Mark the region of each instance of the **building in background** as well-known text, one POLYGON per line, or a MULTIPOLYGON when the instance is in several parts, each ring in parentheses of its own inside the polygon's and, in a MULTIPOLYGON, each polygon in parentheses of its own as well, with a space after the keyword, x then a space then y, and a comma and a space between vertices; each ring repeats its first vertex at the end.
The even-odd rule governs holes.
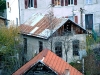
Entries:
POLYGON ((19 4, 19 0, 6 0, 6 4, 7 12, 7 19, 11 21, 8 22, 8 25, 20 25, 20 20, 19 13, 20 15, 19 9, 20 5, 19 4))
POLYGON ((52 10, 55 16, 58 17, 63 17, 68 18, 80 25, 82 27, 88 30, 92 30, 93 29, 98 32, 99 32, 100 28, 99 30, 100 26, 98 25, 100 25, 100 21, 99 19, 100 13, 99 15, 100 11, 99 6, 100 5, 100 1, 98 0, 6 0, 7 6, 7 19, 11 20, 11 21, 17 25, 18 23, 18 25, 22 24, 34 14, 35 15, 39 13, 46 13, 51 10, 52 10), (53 6, 55 7, 51 7, 51 4, 55 5, 53 6))
POLYGON ((35 17, 35 21, 33 16, 22 25, 19 26, 21 27, 19 27, 21 31, 20 33, 22 36, 23 41, 24 39, 23 45, 24 43, 24 51, 23 55, 25 56, 26 61, 28 61, 32 58, 38 53, 42 51, 42 50, 46 48, 51 50, 57 55, 69 63, 72 62, 74 62, 78 60, 81 60, 82 56, 83 58, 84 52, 83 54, 84 50, 86 53, 86 30, 74 22, 68 19, 63 18, 59 18, 52 16, 52 17, 48 14, 49 15, 44 15, 40 14, 36 19, 35 17))

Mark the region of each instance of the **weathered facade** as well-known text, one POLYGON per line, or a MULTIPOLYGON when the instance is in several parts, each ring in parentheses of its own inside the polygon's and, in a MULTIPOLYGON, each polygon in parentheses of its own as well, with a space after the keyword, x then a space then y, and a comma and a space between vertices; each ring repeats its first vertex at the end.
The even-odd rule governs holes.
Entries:
POLYGON ((22 36, 24 40, 24 53, 27 55, 25 55, 27 59, 28 60, 35 56, 35 54, 39 53, 40 52, 44 49, 47 48, 51 50, 57 54, 58 56, 62 57, 65 61, 70 62, 77 61, 75 60, 79 60, 82 58, 79 56, 83 55, 78 52, 83 51, 84 51, 86 47, 86 30, 82 28, 78 25, 72 21, 64 18, 56 18, 52 17, 52 21, 50 24, 49 21, 50 21, 47 16, 46 18, 44 15, 41 20, 36 23, 33 23, 37 21, 35 21, 33 22, 31 17, 30 20, 26 21, 23 25, 20 26, 22 36), (76 41, 76 44, 73 42, 76 41))
POLYGON ((99 12, 100 12, 99 6, 100 4, 100 0, 15 0, 13 3, 12 0, 7 0, 7 5, 9 1, 9 8, 7 8, 7 19, 9 19, 13 21, 13 19, 16 24, 18 18, 18 22, 19 20, 21 25, 22 24, 33 15, 37 16, 35 15, 38 13, 43 13, 43 14, 48 12, 49 11, 53 11, 54 15, 57 17, 66 17, 72 20, 77 23, 85 29, 91 30, 93 29, 97 31, 98 33, 100 30, 100 22, 99 18, 100 16, 99 12), (56 6, 52 7, 50 6, 50 4, 54 4, 56 6), (9 17, 12 15, 14 17, 9 17), (16 12, 16 16, 15 14, 16 12))
MULTIPOLYGON (((94 1, 90 0, 71 0, 73 1, 69 0, 68 1, 66 0, 55 0, 57 1, 53 0, 47 0, 49 1, 43 0, 44 1, 37 0, 37 1, 35 5, 38 5, 35 7, 28 7, 28 5, 26 9, 25 7, 24 0, 23 0, 20 2, 22 3, 20 4, 24 6, 22 6, 20 7, 24 10, 22 10, 23 12, 21 13, 22 17, 22 21, 23 19, 22 23, 26 21, 32 14, 41 13, 45 13, 49 10, 53 11, 54 15, 57 17, 65 17, 69 18, 80 25, 81 26, 86 29, 90 29, 90 30, 94 29, 98 31, 99 25, 100 24, 99 17, 99 11, 100 11, 99 7, 100 1, 98 0, 92 0, 94 1), (53 4, 56 6, 52 7, 48 7, 51 5, 49 4, 53 4), (26 15, 28 14, 28 15, 26 18, 25 15, 26 15), (95 8, 95 12, 94 10, 95 8)), ((36 0, 32 0, 35 1, 36 1, 36 0)))

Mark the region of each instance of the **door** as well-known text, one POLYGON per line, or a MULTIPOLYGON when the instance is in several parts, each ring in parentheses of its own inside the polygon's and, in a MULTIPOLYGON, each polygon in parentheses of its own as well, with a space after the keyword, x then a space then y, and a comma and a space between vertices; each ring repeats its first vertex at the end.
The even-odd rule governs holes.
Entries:
POLYGON ((86 29, 92 30, 93 28, 93 14, 86 14, 85 17, 85 25, 86 29))

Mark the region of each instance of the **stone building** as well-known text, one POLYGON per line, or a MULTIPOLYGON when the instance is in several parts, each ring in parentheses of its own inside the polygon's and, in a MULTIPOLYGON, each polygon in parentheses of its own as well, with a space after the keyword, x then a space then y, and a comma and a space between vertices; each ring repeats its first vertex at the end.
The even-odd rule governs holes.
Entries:
POLYGON ((38 53, 42 51, 42 50, 46 48, 51 50, 56 54, 61 57, 66 61, 69 62, 73 62, 81 59, 81 58, 84 54, 83 55, 79 53, 86 51, 84 50, 86 50, 86 31, 85 29, 81 27, 77 24, 70 20, 69 19, 61 18, 51 17, 50 19, 50 15, 43 15, 39 14, 38 17, 37 16, 34 21, 34 18, 35 17, 32 17, 23 24, 19 26, 21 31, 20 34, 21 34, 24 41, 24 54, 26 55, 24 55, 27 61, 33 57, 38 53))

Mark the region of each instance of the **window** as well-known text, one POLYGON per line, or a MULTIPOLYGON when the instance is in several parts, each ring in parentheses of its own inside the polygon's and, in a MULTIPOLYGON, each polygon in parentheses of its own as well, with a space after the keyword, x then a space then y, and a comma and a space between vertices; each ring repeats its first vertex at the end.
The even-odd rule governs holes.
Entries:
POLYGON ((78 16, 74 16, 74 19, 75 23, 78 23, 78 16))
POLYGON ((56 6, 62 6, 73 5, 77 5, 77 0, 52 0, 52 4, 54 4, 56 6))
POLYGON ((27 38, 24 38, 24 53, 27 54, 27 38))
POLYGON ((61 0, 54 0, 55 7, 56 6, 61 5, 61 0))
POLYGON ((9 2, 7 2, 7 6, 9 9, 10 5, 9 7, 9 2))
POLYGON ((57 56, 62 57, 62 42, 55 42, 55 51, 56 55, 59 55, 57 56))
POLYGON ((41 41, 39 41, 39 51, 40 53, 43 49, 43 42, 41 41))
POLYGON ((92 0, 86 0, 86 4, 92 4, 93 3, 92 0))
POLYGON ((85 23, 86 29, 92 30, 93 28, 93 14, 86 14, 85 17, 85 23))
POLYGON ((68 5, 73 5, 74 3, 74 1, 72 0, 68 0, 68 5))
POLYGON ((75 40, 72 42, 73 46, 73 55, 79 55, 79 51, 78 53, 79 49, 79 40, 75 40))
POLYGON ((88 5, 89 4, 94 4, 98 3, 98 0, 84 0, 84 3, 88 5))
POLYGON ((28 5, 29 8, 33 7, 33 0, 29 0, 28 5))
POLYGON ((34 8, 32 7, 37 8, 37 0, 25 0, 25 9, 30 8, 34 8))
POLYGON ((18 18, 16 18, 16 25, 18 25, 18 18))

